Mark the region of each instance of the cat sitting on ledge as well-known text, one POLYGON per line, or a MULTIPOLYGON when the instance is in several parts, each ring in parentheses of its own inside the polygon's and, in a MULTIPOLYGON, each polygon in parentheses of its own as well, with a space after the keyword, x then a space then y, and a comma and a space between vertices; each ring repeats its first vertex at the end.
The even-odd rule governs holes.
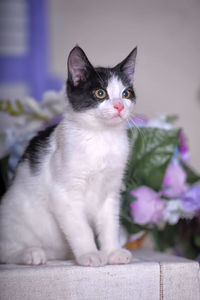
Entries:
POLYGON ((130 262, 132 257, 129 251, 120 247, 119 237, 120 188, 129 152, 129 144, 126 129, 126 124, 133 115, 135 96, 133 85, 135 64, 137 49, 135 48, 123 61, 112 68, 94 68, 81 48, 77 46, 71 50, 68 59, 68 77, 66 85, 66 111, 62 120, 57 126, 47 128, 32 139, 18 165, 14 179, 3 198, 0 208, 0 262, 33 265, 45 264, 47 260, 59 259, 61 260, 74 258, 79 265, 96 267, 108 264, 125 264, 130 262), (96 236, 98 241, 98 247, 95 241, 96 236))

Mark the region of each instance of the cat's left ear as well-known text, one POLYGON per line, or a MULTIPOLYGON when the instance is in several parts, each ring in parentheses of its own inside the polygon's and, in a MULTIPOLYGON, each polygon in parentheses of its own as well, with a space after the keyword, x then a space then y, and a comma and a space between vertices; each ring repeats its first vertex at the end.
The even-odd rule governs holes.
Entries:
POLYGON ((125 74, 126 78, 127 77, 131 84, 133 84, 134 74, 136 61, 137 51, 137 47, 135 47, 125 59, 114 68, 118 68, 119 71, 125 74))
POLYGON ((85 81, 88 77, 89 72, 91 71, 93 67, 92 66, 83 50, 78 46, 75 46, 71 51, 68 58, 68 80, 72 81, 74 86, 78 86, 81 81, 85 81))

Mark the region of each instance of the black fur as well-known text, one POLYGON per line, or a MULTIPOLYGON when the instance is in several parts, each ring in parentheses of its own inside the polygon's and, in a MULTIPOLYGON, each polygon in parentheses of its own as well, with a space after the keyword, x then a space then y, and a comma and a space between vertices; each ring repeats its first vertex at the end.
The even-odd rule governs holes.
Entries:
POLYGON ((40 164, 45 154, 48 153, 50 137, 57 125, 53 125, 53 126, 48 127, 44 130, 39 132, 35 137, 33 137, 26 149, 21 159, 21 161, 29 160, 28 161, 29 163, 32 171, 35 173, 37 172, 39 164, 40 164))
MULTIPOLYGON (((107 89, 109 79, 114 75, 120 79, 126 88, 128 88, 132 95, 131 100, 135 102, 135 94, 132 86, 134 82, 130 80, 130 76, 127 76, 131 73, 134 74, 134 68, 136 53, 136 48, 119 64, 113 68, 101 68, 103 67, 93 68, 93 67, 80 47, 76 46, 70 53, 68 60, 68 69, 67 92, 69 101, 75 111, 80 112, 88 109, 95 108, 100 102, 106 99, 101 100, 95 97, 94 90, 102 88, 107 89), (80 75, 78 80, 75 85, 73 79, 73 75, 70 70, 73 66, 73 64, 80 69, 80 75), (72 62, 69 63, 70 56, 72 53, 74 56, 72 62)), ((30 142, 25 152, 20 161, 28 161, 34 174, 39 170, 39 166, 45 154, 48 153, 50 137, 54 130, 56 125, 49 127, 44 130, 39 132, 30 142)))
POLYGON ((68 61, 68 70, 67 91, 68 99, 72 106, 75 111, 80 112, 91 108, 95 108, 100 102, 105 100, 100 100, 95 97, 94 92, 97 89, 102 88, 106 90, 108 83, 109 79, 114 75, 121 79, 123 84, 130 89, 132 96, 132 100, 135 101, 135 94, 132 85, 133 85, 129 78, 126 76, 126 72, 122 69, 127 62, 134 50, 130 53, 128 57, 115 67, 113 68, 103 68, 101 67, 97 68, 93 68, 82 49, 77 46, 71 51, 70 55, 75 50, 79 55, 84 63, 85 67, 80 70, 81 78, 78 85, 74 85, 69 65, 70 54, 68 61))
POLYGON ((67 83, 67 90, 68 98, 72 106, 75 111, 82 111, 87 109, 96 107, 102 100, 96 98, 93 92, 97 89, 102 88, 106 89, 108 84, 108 81, 111 76, 111 74, 108 70, 101 68, 95 68, 97 69, 92 69, 88 74, 87 80, 85 81, 81 81, 78 86, 74 86, 72 81, 68 80, 67 83))

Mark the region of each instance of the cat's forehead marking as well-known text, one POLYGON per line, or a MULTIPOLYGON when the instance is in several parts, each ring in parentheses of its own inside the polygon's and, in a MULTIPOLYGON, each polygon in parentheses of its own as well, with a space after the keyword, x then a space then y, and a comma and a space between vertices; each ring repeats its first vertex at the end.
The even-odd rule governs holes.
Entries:
POLYGON ((109 80, 108 82, 107 91, 108 94, 110 99, 115 98, 121 98, 122 92, 125 88, 125 87, 120 79, 116 76, 112 76, 109 80))

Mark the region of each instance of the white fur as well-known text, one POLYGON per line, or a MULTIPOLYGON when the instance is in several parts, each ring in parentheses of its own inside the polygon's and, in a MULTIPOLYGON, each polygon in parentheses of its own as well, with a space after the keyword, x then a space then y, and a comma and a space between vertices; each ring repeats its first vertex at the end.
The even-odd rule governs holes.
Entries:
POLYGON ((27 161, 20 163, 17 169, 15 180, 3 198, 0 210, 0 261, 5 263, 42 264, 51 259, 66 259, 75 256, 76 261, 81 265, 100 266, 109 263, 128 263, 132 257, 126 249, 120 249, 118 238, 120 201, 119 203, 119 195, 122 179, 128 155, 128 140, 125 127, 127 121, 133 113, 133 102, 121 98, 122 93, 125 87, 116 77, 109 81, 107 90, 109 98, 94 109, 79 113, 73 111, 68 103, 66 115, 57 127, 51 137, 50 144, 50 151, 42 159, 38 174, 33 174, 27 161), (115 117, 116 111, 113 105, 120 101, 125 105, 120 117, 115 117), (94 232, 98 237, 100 252, 97 248, 94 238, 94 232))

